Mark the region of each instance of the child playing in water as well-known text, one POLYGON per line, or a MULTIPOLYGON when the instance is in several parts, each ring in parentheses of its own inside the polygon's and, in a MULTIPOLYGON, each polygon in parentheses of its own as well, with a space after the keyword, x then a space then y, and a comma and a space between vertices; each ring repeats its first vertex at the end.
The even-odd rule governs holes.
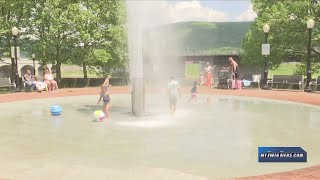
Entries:
POLYGON ((110 118, 109 110, 110 108, 110 94, 108 90, 107 91, 105 86, 101 86, 101 90, 100 97, 97 103, 98 105, 100 102, 102 98, 103 100, 103 111, 105 115, 106 118, 110 118))
POLYGON ((174 77, 172 77, 171 76, 170 81, 168 84, 168 88, 169 102, 170 113, 173 114, 175 113, 176 109, 176 105, 179 97, 181 97, 180 85, 179 84, 177 80, 176 81, 174 77))
POLYGON ((192 99, 196 99, 194 100, 197 101, 196 96, 197 98, 197 92, 198 94, 197 89, 197 81, 195 81, 191 90, 191 97, 188 102, 189 103, 192 99))
POLYGON ((105 80, 102 86, 103 86, 106 88, 107 92, 111 86, 110 81, 110 79, 113 77, 110 75, 108 75, 105 80))
MULTIPOLYGON (((107 90, 110 95, 110 86, 111 88, 110 79, 113 77, 111 75, 107 75, 107 76, 103 84, 102 85, 104 88, 105 86, 106 92, 107 90)), ((111 107, 111 102, 109 102, 109 110, 111 107)))

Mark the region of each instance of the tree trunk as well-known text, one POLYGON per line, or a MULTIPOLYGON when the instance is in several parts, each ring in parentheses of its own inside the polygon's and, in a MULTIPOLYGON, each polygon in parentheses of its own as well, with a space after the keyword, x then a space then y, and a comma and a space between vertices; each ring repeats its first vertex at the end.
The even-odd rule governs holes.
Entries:
POLYGON ((84 81, 86 85, 86 87, 89 86, 89 81, 87 75, 87 66, 85 62, 83 60, 83 67, 84 81))
POLYGON ((82 63, 83 71, 85 86, 87 87, 89 85, 88 76, 87 68, 86 59, 86 51, 84 50, 86 50, 84 46, 83 52, 83 56, 82 63))
POLYGON ((58 85, 60 86, 61 82, 61 63, 60 59, 58 59, 56 65, 55 69, 56 67, 56 77, 58 85))
POLYGON ((57 49, 57 53, 56 68, 55 66, 56 70, 56 77, 58 85, 60 86, 61 80, 61 62, 60 51, 60 47, 59 45, 57 49))
POLYGON ((83 66, 82 64, 83 68, 83 72, 85 81, 88 77, 87 76, 87 66, 84 60, 83 62, 83 66))
POLYGON ((55 66, 56 70, 56 77, 58 85, 59 86, 61 86, 61 63, 62 65, 61 61, 61 57, 60 53, 61 49, 61 44, 59 44, 58 46, 57 44, 56 53, 56 68, 55 66))

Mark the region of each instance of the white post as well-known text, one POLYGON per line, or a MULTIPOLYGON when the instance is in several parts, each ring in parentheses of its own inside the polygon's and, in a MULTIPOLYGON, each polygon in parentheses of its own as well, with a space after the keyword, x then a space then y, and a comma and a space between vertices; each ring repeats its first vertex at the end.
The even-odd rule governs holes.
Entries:
POLYGON ((138 116, 143 116, 144 112, 144 106, 145 96, 144 85, 143 70, 143 66, 142 47, 141 34, 139 31, 138 35, 139 33, 136 43, 135 56, 133 59, 129 59, 134 63, 131 70, 133 70, 134 74, 133 79, 133 91, 132 95, 133 105, 133 115, 138 116))
MULTIPOLYGON (((142 47, 143 49, 142 40, 142 28, 140 24, 136 24, 133 18, 133 16, 128 16, 128 40, 129 48, 128 46, 129 52, 130 70, 130 74, 132 101, 132 114, 136 116, 142 116, 144 115, 145 93, 144 85, 143 70, 143 64, 142 47)), ((134 14, 133 10, 128 8, 128 14, 134 14)), ((133 2, 128 2, 127 0, 127 3, 135 3, 133 2)))

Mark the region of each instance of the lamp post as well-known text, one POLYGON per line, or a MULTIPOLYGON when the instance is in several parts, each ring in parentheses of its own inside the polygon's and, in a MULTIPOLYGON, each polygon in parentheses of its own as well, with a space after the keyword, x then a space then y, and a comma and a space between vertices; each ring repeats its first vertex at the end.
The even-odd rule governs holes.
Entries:
POLYGON ((311 72, 312 74, 311 67, 311 41, 312 29, 315 23, 314 20, 310 19, 307 21, 307 25, 309 37, 307 52, 308 57, 307 58, 307 78, 304 91, 307 92, 311 92, 311 90, 309 86, 309 85, 311 81, 311 72))
POLYGON ((88 80, 87 79, 87 66, 85 60, 85 54, 84 47, 85 45, 82 41, 81 43, 80 41, 79 46, 82 50, 82 64, 84 76, 84 79, 88 80))
POLYGON ((32 54, 33 66, 33 71, 35 77, 36 74, 35 61, 35 54, 32 54))
POLYGON ((17 50, 17 36, 19 32, 19 29, 15 27, 12 28, 12 32, 14 43, 14 53, 15 69, 15 81, 17 89, 18 90, 20 86, 19 85, 19 76, 18 67, 17 58, 18 60, 17 53, 18 55, 17 50))
MULTIPOLYGON (((267 85, 268 77, 268 62, 267 55, 265 55, 264 70, 264 89, 268 89, 267 85)), ((268 40, 268 35, 270 28, 271 27, 267 24, 266 23, 263 27, 263 30, 265 34, 265 44, 267 44, 268 40)))

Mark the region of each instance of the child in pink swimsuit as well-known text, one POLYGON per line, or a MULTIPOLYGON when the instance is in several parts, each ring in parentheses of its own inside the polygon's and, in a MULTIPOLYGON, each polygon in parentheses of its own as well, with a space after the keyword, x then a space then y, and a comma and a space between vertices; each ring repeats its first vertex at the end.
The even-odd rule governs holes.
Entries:
POLYGON ((195 101, 198 93, 197 90, 197 82, 195 81, 191 90, 191 97, 188 102, 188 103, 193 99, 195 99, 195 101))

